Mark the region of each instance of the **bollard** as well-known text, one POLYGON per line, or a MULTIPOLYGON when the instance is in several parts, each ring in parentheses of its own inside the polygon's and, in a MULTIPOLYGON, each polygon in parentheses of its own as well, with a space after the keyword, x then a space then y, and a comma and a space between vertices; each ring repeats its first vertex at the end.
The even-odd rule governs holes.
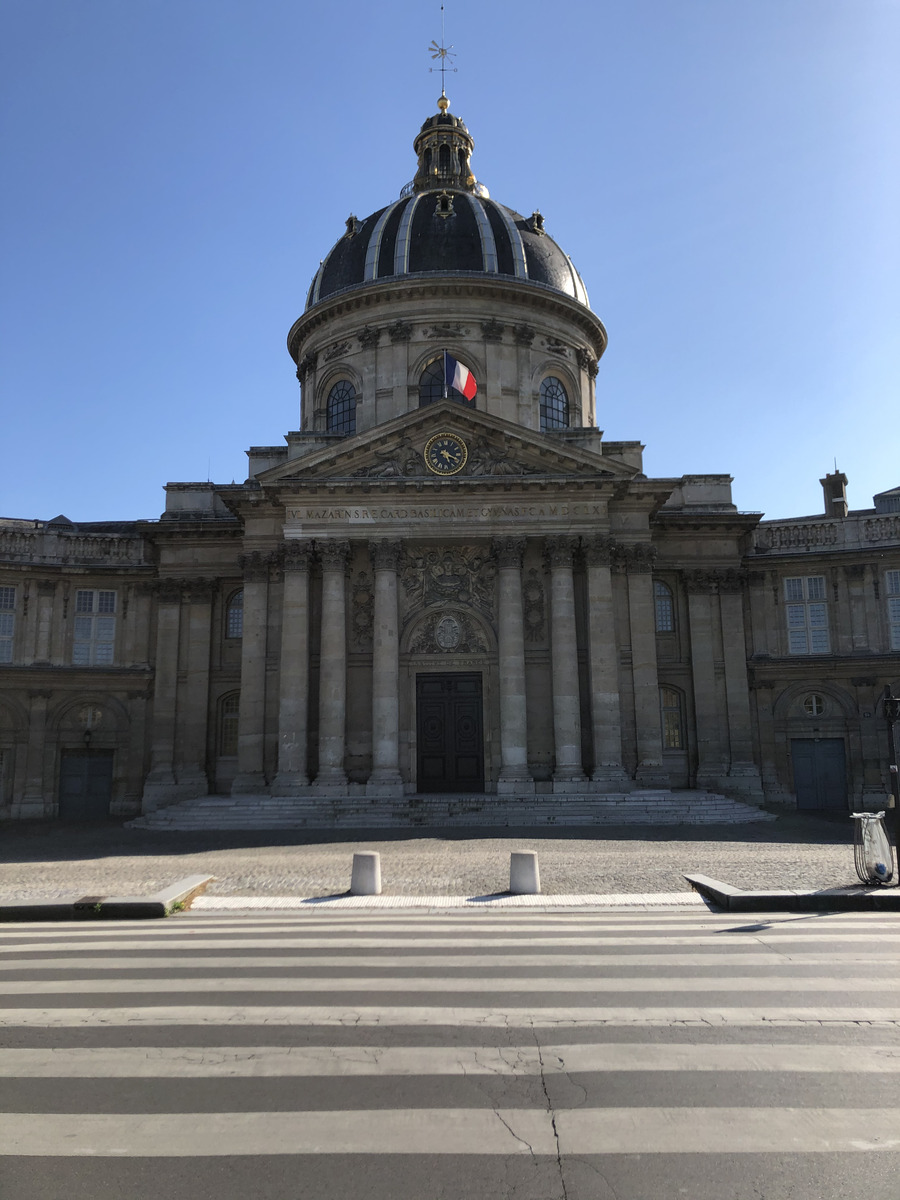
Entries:
POLYGON ((509 891, 513 894, 527 895, 540 894, 541 890, 537 852, 530 851, 510 852, 510 882, 509 891))
POLYGON ((360 852, 353 855, 353 859, 350 890, 352 895, 381 895, 381 884, 380 854, 376 852, 360 852))

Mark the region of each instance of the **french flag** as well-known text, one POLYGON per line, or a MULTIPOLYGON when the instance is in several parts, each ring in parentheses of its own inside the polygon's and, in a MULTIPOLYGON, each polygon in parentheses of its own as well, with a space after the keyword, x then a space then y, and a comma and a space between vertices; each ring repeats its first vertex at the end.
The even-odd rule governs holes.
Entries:
POLYGON ((477 392, 477 384, 474 376, 465 365, 459 362, 444 351, 444 377, 447 388, 453 387, 464 396, 467 401, 472 402, 477 392))

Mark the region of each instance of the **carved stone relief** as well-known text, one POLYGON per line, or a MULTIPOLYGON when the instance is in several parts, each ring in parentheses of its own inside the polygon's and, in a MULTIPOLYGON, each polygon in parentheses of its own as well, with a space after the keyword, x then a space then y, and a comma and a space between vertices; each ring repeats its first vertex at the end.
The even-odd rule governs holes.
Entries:
POLYGON ((504 326, 494 319, 482 323, 481 327, 484 340, 490 342, 500 342, 504 331, 504 326))
POLYGON ((496 567, 487 555, 471 548, 438 548, 418 552, 409 550, 403 556, 400 574, 408 613, 436 603, 452 603, 474 607, 491 617, 493 612, 493 596, 496 567))
POLYGON ((357 335, 360 346, 365 349, 369 349, 377 346, 380 340, 381 330, 366 325, 357 335))
POLYGON ((437 612, 429 615, 416 631, 410 643, 410 654, 446 654, 459 653, 463 654, 486 653, 488 648, 485 638, 475 623, 463 613, 448 614, 437 612))
POLYGON ((467 337, 469 332, 467 328, 458 323, 443 323, 434 325, 429 329, 424 331, 425 338, 434 338, 438 339, 447 338, 467 337))
POLYGON ((545 637, 545 602, 543 581, 537 569, 531 568, 528 572, 523 583, 523 609, 524 635, 527 641, 534 643, 543 642, 545 637))
POLYGON ((346 354, 351 348, 351 344, 349 340, 345 340, 329 348, 323 355, 325 361, 329 362, 346 354))
POLYGON ((374 583, 365 571, 359 571, 352 581, 351 625, 353 642, 358 649, 363 650, 371 648, 373 638, 374 616, 374 583))
POLYGON ((398 343, 411 340, 412 332, 412 325, 408 322, 398 320, 387 327, 389 336, 392 343, 398 343))
POLYGON ((387 478, 425 475, 426 471, 422 454, 414 449, 409 439, 404 436, 392 447, 385 451, 375 450, 374 453, 378 461, 373 465, 361 468, 354 473, 355 477, 387 478))
POLYGON ((513 331, 514 339, 517 345, 530 347, 532 344, 536 335, 536 330, 525 324, 514 327, 513 331))

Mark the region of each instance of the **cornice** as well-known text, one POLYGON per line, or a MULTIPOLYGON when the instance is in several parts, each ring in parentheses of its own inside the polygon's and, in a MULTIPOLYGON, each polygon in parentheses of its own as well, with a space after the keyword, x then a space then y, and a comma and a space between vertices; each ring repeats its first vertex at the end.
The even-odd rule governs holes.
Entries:
MULTIPOLYGON (((382 306, 421 302, 422 297, 474 299, 482 298, 491 307, 501 300, 562 315, 581 329, 592 342, 598 360, 606 349, 608 337, 603 323, 591 310, 572 298, 545 285, 517 280, 511 277, 491 277, 478 272, 468 273, 461 272, 443 275, 425 274, 418 278, 409 276, 391 280, 382 279, 368 284, 355 285, 322 301, 295 321, 288 334, 287 345, 294 362, 298 363, 303 342, 313 333, 339 316, 366 311, 366 325, 375 320, 370 310, 382 306)), ((393 314, 385 313, 385 321, 393 314)))

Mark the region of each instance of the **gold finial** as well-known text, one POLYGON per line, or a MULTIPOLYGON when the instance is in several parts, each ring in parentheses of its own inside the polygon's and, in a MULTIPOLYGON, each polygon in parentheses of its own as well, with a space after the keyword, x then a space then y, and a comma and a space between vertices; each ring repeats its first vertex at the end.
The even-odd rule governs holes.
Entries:
POLYGON ((450 103, 443 90, 441 96, 437 101, 437 105, 441 112, 446 112, 449 108, 450 103))

